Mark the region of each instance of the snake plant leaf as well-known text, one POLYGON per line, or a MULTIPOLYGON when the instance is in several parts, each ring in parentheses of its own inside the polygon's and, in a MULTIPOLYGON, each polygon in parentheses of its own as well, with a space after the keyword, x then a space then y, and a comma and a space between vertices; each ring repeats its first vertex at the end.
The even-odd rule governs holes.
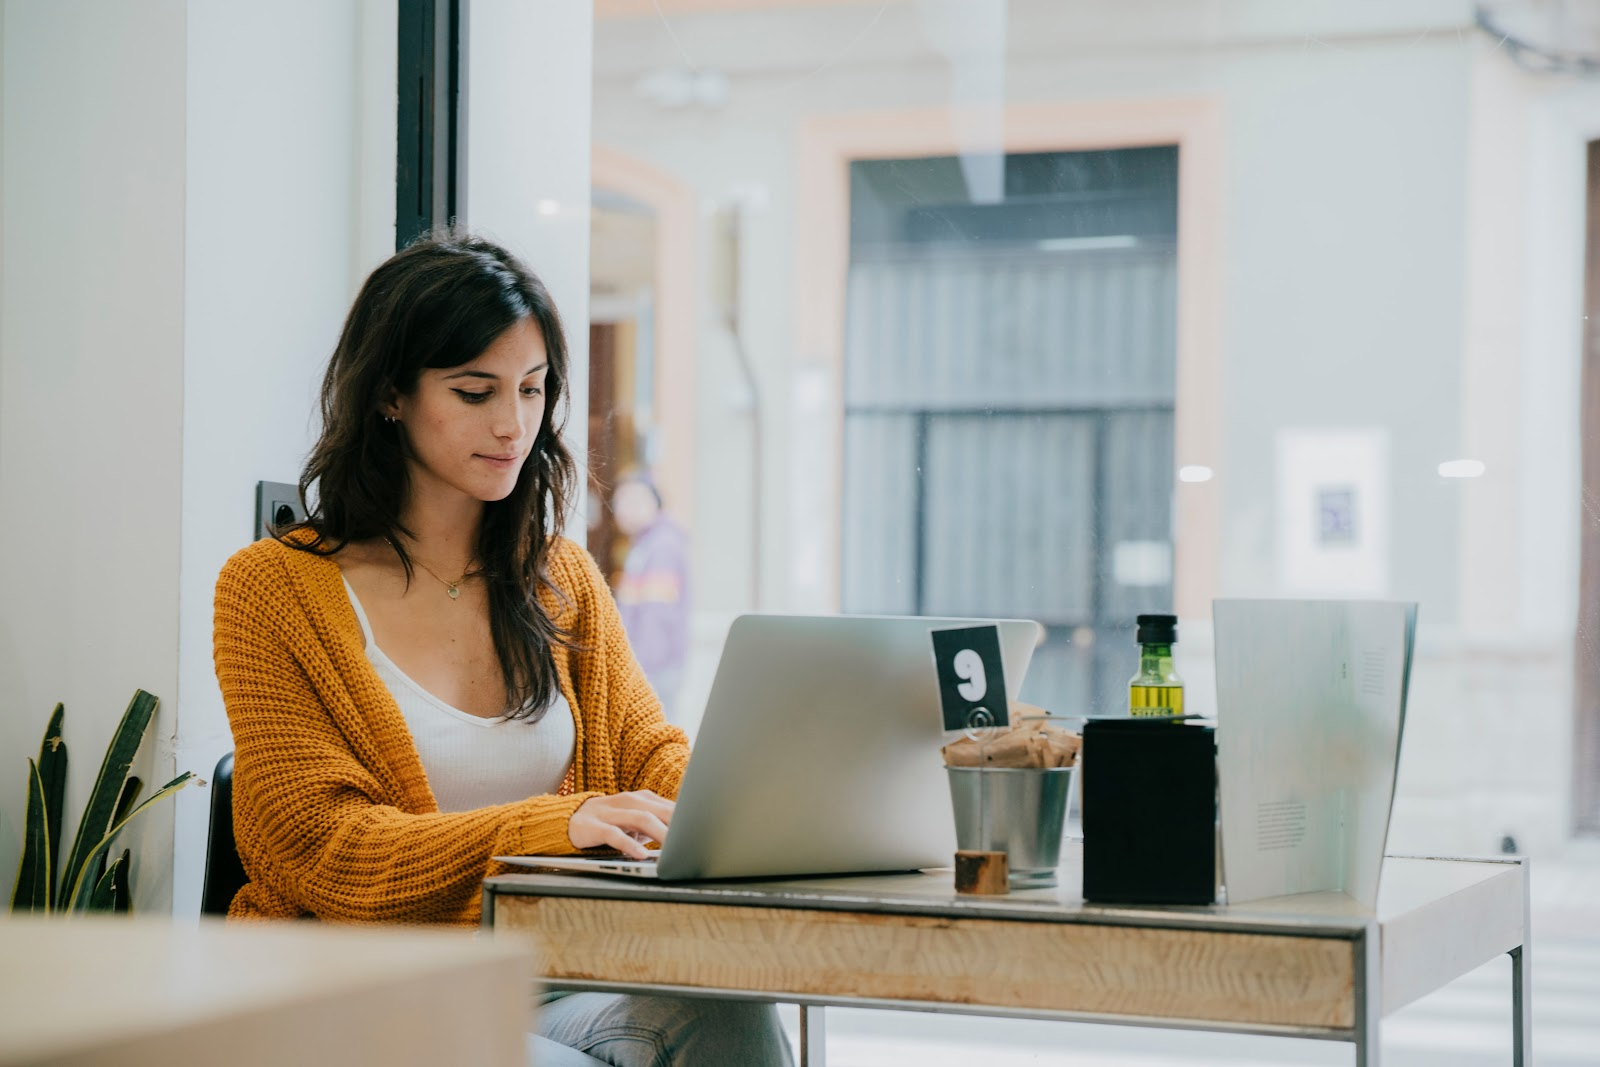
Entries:
POLYGON ((112 822, 114 823, 123 821, 131 810, 142 788, 142 781, 137 775, 130 775, 124 783, 118 798, 112 822))
POLYGON ((195 778, 194 772, 183 772, 130 811, 123 820, 112 825, 103 837, 90 848, 76 876, 70 884, 63 882, 64 893, 61 910, 85 910, 95 885, 88 877, 97 858, 108 849, 121 829, 145 810, 167 796, 177 792, 195 778))
POLYGON ((113 878, 113 911, 119 913, 129 913, 132 908, 131 888, 129 878, 131 866, 131 855, 129 850, 124 849, 121 858, 112 868, 113 878))
POLYGON ((87 883, 92 887, 98 886, 99 882, 106 875, 109 856, 109 850, 100 853, 99 857, 90 867, 90 872, 87 883))
MULTIPOLYGON (((117 802, 113 824, 119 824, 125 821, 133 806, 142 788, 142 779, 135 775, 129 775, 123 786, 117 802)), ((101 853, 90 880, 96 887, 107 873, 110 854, 108 850, 101 853)))
POLYGON ((156 697, 142 689, 136 691, 109 745, 76 834, 72 850, 62 868, 62 879, 57 904, 60 910, 71 909, 73 901, 80 899, 80 889, 95 853, 109 846, 109 831, 114 824, 116 809, 128 772, 159 702, 156 697))
POLYGON ((25 817, 24 844, 11 903, 12 910, 50 912, 52 883, 51 855, 47 846, 49 835, 46 813, 46 794, 37 764, 29 759, 29 794, 25 817))
POLYGON ((90 894, 85 910, 94 911, 113 911, 115 903, 115 891, 117 872, 128 859, 128 852, 126 851, 109 865, 105 873, 99 878, 90 894))
MULTIPOLYGON (((49 856, 53 867, 58 868, 61 859, 60 842, 62 827, 64 823, 64 789, 66 780, 68 755, 63 732, 64 705, 58 702, 54 708, 41 742, 38 766, 44 797, 44 807, 48 833, 49 856)), ((54 886, 49 888, 53 898, 54 886)))

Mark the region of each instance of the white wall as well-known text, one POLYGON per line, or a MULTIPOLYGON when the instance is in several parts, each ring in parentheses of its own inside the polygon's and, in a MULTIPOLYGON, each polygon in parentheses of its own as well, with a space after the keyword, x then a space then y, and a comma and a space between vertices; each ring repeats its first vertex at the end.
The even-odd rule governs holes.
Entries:
POLYGON ((1474 167, 1469 278, 1493 275, 1472 296, 1480 331, 1466 353, 1476 378, 1463 392, 1464 437, 1490 466, 1482 481, 1460 486, 1464 550, 1459 570, 1465 608, 1459 630, 1427 662, 1403 757, 1394 824, 1395 847, 1493 850, 1503 834, 1514 835, 1523 851, 1538 856, 1558 855, 1570 833, 1578 538, 1585 517, 1580 508, 1580 374, 1584 324, 1583 288, 1587 142, 1600 136, 1600 90, 1593 85, 1517 74, 1492 55, 1492 42, 1479 43, 1474 82, 1474 153, 1490 161, 1474 167))
MULTIPOLYGON (((591 48, 593 18, 590 0, 475 0, 470 6, 468 41, 466 222, 521 256, 546 284, 561 314, 570 353, 570 404, 566 440, 581 470, 587 464, 591 48)), ((580 491, 569 517, 567 533, 581 544, 585 540, 584 493, 580 491)))
MULTIPOLYGON (((11 887, 20 845, 27 757, 36 754, 48 713, 56 700, 66 703, 66 739, 70 752, 63 848, 67 848, 114 727, 137 686, 163 699, 134 771, 157 785, 174 774, 172 735, 178 706, 179 532, 184 325, 185 5, 177 0, 151 0, 136 5, 75 0, 8 0, 3 9, 3 276, 0 293, 0 709, 0 886, 11 887)), ((172 807, 152 811, 124 841, 136 851, 134 894, 142 909, 164 908, 171 891, 172 807)))
MULTIPOLYGON (((216 0, 191 0, 188 27, 187 246, 184 296, 182 586, 180 645, 179 763, 207 778, 232 743, 212 662, 212 599, 216 576, 229 555, 254 539, 254 493, 257 480, 295 482, 316 434, 317 388, 350 303, 364 276, 394 251, 395 8, 377 0, 299 0, 267 7, 216 0)), ((174 912, 198 913, 204 869, 209 793, 195 789, 178 797, 174 912)))
POLYGON ((1223 388, 1224 451, 1218 479, 1223 498, 1222 565, 1216 589, 1223 596, 1284 596, 1274 564, 1279 545, 1274 500, 1276 434, 1286 428, 1380 427, 1389 434, 1389 596, 1421 601, 1423 625, 1453 624, 1457 615, 1458 516, 1451 485, 1437 478, 1437 464, 1459 452, 1459 406, 1465 301, 1463 260, 1471 49, 1452 35, 1408 48, 1402 39, 1326 48, 1278 47, 1228 58, 1217 80, 1224 93, 1226 184, 1223 388))

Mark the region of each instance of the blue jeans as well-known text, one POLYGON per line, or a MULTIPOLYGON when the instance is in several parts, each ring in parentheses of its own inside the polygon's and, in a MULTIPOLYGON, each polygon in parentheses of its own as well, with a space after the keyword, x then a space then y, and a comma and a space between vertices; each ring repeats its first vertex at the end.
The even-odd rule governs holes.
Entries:
MULTIPOLYGON (((626 1067, 791 1067, 793 1058, 773 1004, 726 1000, 633 995, 591 992, 569 994, 549 1001, 538 1009, 537 1035, 590 1056, 589 1063, 626 1067)), ((537 1064, 551 1063, 563 1067, 567 1058, 554 1048, 540 1059, 539 1041, 529 1045, 537 1064)), ((569 1058, 573 1064, 586 1062, 580 1058, 569 1058)))

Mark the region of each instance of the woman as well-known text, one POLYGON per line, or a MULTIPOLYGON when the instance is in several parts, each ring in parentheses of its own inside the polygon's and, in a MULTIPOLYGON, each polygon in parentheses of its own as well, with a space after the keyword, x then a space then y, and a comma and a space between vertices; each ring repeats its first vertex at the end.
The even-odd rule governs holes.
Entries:
MULTIPOLYGON (((547 290, 519 259, 485 240, 448 230, 419 240, 375 270, 357 296, 323 381, 321 434, 300 481, 302 496, 316 501, 306 522, 236 553, 221 572, 216 593, 215 662, 235 741, 234 806, 238 848, 249 880, 229 908, 232 917, 474 925, 479 919, 481 880, 508 869, 490 857, 608 847, 637 858, 666 835, 688 751, 684 733, 667 723, 624 638, 614 603, 592 558, 558 534, 578 475, 560 436, 569 367, 562 326, 547 290)), ((540 1031, 612 1063, 787 1063, 790 1055, 771 1006, 578 993, 551 1002, 540 1013, 540 1031)))

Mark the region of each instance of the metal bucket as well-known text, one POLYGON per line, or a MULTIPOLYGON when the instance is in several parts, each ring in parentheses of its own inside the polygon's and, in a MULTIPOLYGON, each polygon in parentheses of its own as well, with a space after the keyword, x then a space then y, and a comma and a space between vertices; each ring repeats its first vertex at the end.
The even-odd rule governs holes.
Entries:
POLYGON ((1008 857, 1008 886, 1015 889, 1055 887, 1068 801, 1076 775, 1076 768, 1018 769, 947 767, 955 818, 958 850, 1005 851, 1008 857))

